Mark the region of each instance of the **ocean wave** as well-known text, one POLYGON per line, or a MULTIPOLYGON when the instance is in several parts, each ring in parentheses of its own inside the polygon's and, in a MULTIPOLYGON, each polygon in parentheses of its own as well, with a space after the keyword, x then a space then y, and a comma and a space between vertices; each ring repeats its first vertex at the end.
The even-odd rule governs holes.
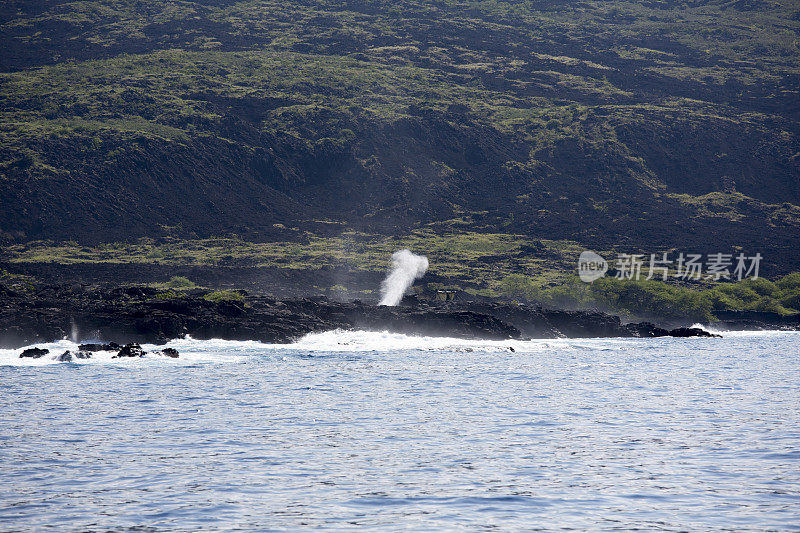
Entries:
MULTIPOLYGON (((12 349, 0 349, 0 366, 40 366, 54 364, 107 364, 130 365, 158 363, 175 365, 205 362, 241 362, 253 357, 304 357, 356 354, 449 352, 454 353, 496 354, 575 353, 590 351, 618 352, 640 349, 644 343, 656 348, 667 342, 682 342, 668 337, 653 339, 619 338, 603 338, 516 340, 495 340, 465 339, 408 335, 385 331, 334 330, 324 332, 307 334, 295 342, 286 344, 273 344, 250 340, 241 341, 218 339, 199 340, 189 336, 173 340, 161 345, 143 343, 142 347, 148 354, 142 358, 115 358, 116 352, 110 351, 93 352, 90 359, 75 359, 69 362, 58 361, 58 357, 66 351, 77 352, 79 343, 66 339, 12 349), (51 352, 39 359, 19 357, 21 351, 31 347, 46 348, 51 352), (179 351, 180 357, 174 360, 159 353, 165 348, 173 348, 179 351)), ((736 338, 771 337, 782 335, 800 335, 800 332, 772 331, 751 331, 729 332, 722 331, 723 336, 736 338)), ((84 340, 80 342, 100 342, 96 340, 84 340)))

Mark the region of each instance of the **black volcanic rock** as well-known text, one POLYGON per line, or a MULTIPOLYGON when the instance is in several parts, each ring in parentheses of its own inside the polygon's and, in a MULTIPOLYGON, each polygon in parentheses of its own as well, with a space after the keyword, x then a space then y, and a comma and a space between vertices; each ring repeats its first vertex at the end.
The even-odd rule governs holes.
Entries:
POLYGON ((670 331, 669 335, 673 337, 721 337, 721 335, 711 333, 700 328, 688 327, 684 327, 680 328, 677 328, 670 331))
POLYGON ((0 298, 6 298, 18 296, 18 293, 9 288, 4 285, 0 284, 0 298))
POLYGON ((622 325, 619 317, 599 312, 568 311, 548 310, 545 314, 552 325, 566 337, 625 337, 630 336, 627 331, 622 325))
POLYGON ((522 337, 518 328, 491 315, 470 310, 456 310, 421 307, 413 308, 379 306, 371 309, 357 309, 357 317, 354 324, 358 329, 387 330, 407 334, 433 336, 449 336, 461 338, 506 339, 516 339, 522 337))
MULTIPOLYGON (((309 333, 343 329, 359 329, 431 336, 444 336, 474 339, 510 339, 576 337, 655 337, 674 334, 650 323, 623 324, 618 317, 595 311, 562 311, 533 306, 487 301, 463 301, 435 302, 419 300, 397 307, 378 306, 360 301, 339 302, 323 297, 284 299, 247 295, 245 301, 221 302, 208 301, 200 295, 183 294, 166 301, 152 297, 149 291, 135 291, 126 287, 125 292, 146 296, 129 296, 115 289, 74 290, 66 286, 50 286, 42 289, 30 296, 9 298, 0 312, 0 346, 25 346, 27 338, 51 342, 76 325, 79 331, 89 331, 101 338, 124 339, 129 343, 122 347, 114 343, 81 343, 78 354, 104 350, 118 350, 116 357, 138 357, 144 354, 139 343, 161 344, 188 334, 197 339, 222 338, 232 340, 254 340, 270 343, 291 342, 309 333)), ((706 336, 704 331, 675 330, 674 335, 706 336)))
POLYGON ((660 337, 669 336, 670 332, 663 328, 658 327, 649 322, 642 322, 640 323, 634 323, 628 324, 624 327, 635 337, 660 337))
POLYGON ((547 315, 548 311, 540 307, 502 304, 494 302, 473 302, 468 306, 471 310, 489 315, 512 325, 519 330, 522 336, 529 338, 552 338, 564 336, 547 315))
POLYGON ((122 347, 115 357, 115 358, 126 357, 143 357, 145 353, 142 349, 140 345, 136 343, 129 343, 122 347))
POLYGON ((108 351, 116 351, 120 350, 121 346, 119 344, 112 342, 108 343, 102 343, 104 344, 97 343, 79 344, 79 350, 85 352, 108 351))
POLYGON ((86 351, 76 351, 74 352, 69 350, 64 352, 55 358, 56 361, 67 362, 72 361, 76 359, 87 359, 91 358, 91 353, 86 351))
POLYGON ((20 354, 19 358, 39 358, 49 353, 49 349, 36 348, 30 348, 25 350, 20 354))
POLYGON ((161 349, 162 354, 172 358, 178 358, 179 356, 179 351, 173 348, 166 348, 162 350, 161 349))

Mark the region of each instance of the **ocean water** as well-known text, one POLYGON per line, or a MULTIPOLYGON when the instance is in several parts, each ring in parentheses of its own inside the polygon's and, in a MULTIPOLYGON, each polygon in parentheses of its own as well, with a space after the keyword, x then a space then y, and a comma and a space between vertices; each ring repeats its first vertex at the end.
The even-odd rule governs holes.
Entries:
MULTIPOLYGON (((800 333, 731 333, 720 339, 604 339, 490 342, 410 337, 384 333, 332 332, 309 336, 292 345, 268 345, 252 342, 177 340, 170 343, 182 356, 113 361, 109 352, 78 363, 18 359, 19 350, 0 350, 0 529, 4 531, 252 531, 356 528, 377 531, 543 530, 772 531, 800 530, 800 333)), ((51 355, 76 346, 69 341, 50 344, 51 355)))

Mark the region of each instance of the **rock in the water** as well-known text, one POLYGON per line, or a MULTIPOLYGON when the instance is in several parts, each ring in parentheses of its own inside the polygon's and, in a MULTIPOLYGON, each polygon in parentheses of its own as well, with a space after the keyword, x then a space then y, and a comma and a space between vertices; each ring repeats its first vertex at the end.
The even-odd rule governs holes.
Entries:
POLYGON ((91 358, 91 352, 82 350, 79 350, 74 354, 75 358, 80 359, 87 359, 91 358))
POLYGON ((176 358, 180 357, 179 356, 179 351, 173 348, 166 348, 162 350, 163 354, 169 357, 176 358))
POLYGON ((108 351, 116 351, 120 350, 121 346, 116 343, 112 342, 107 344, 93 343, 83 344, 79 345, 78 349, 85 352, 108 351))
POLYGON ((30 348, 25 350, 20 354, 19 358, 39 358, 49 353, 49 349, 35 348, 30 348))
POLYGON ((143 357, 145 353, 141 347, 138 343, 129 343, 122 347, 115 357, 115 358, 122 357, 143 357))
POLYGON ((667 336, 671 333, 667 330, 656 326, 649 322, 642 322, 640 323, 634 323, 628 324, 624 327, 635 337, 660 337, 667 336))
POLYGON ((55 358, 56 361, 67 362, 71 361, 73 360, 73 356, 72 352, 68 350, 63 353, 55 358))
POLYGON ((721 338, 721 335, 714 334, 704 330, 700 328, 686 327, 677 328, 670 331, 669 335, 673 337, 712 337, 721 338))

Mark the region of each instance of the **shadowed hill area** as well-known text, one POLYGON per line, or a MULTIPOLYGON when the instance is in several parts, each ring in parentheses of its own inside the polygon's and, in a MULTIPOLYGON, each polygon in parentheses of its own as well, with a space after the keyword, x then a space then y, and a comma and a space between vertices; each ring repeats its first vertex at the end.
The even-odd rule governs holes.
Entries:
POLYGON ((796 249, 800 243, 800 91, 800 3, 751 0, 700 2, 534 1, 342 2, 222 1, 8 2, 0 6, 3 51, 0 61, 0 227, 4 240, 69 239, 92 243, 175 233, 194 238, 233 232, 253 239, 286 240, 303 233, 285 231, 280 225, 326 234, 345 226, 350 229, 401 235, 426 224, 443 234, 456 231, 505 232, 540 238, 574 240, 592 248, 655 251, 674 248, 699 252, 760 251, 776 273, 797 269, 796 249))

